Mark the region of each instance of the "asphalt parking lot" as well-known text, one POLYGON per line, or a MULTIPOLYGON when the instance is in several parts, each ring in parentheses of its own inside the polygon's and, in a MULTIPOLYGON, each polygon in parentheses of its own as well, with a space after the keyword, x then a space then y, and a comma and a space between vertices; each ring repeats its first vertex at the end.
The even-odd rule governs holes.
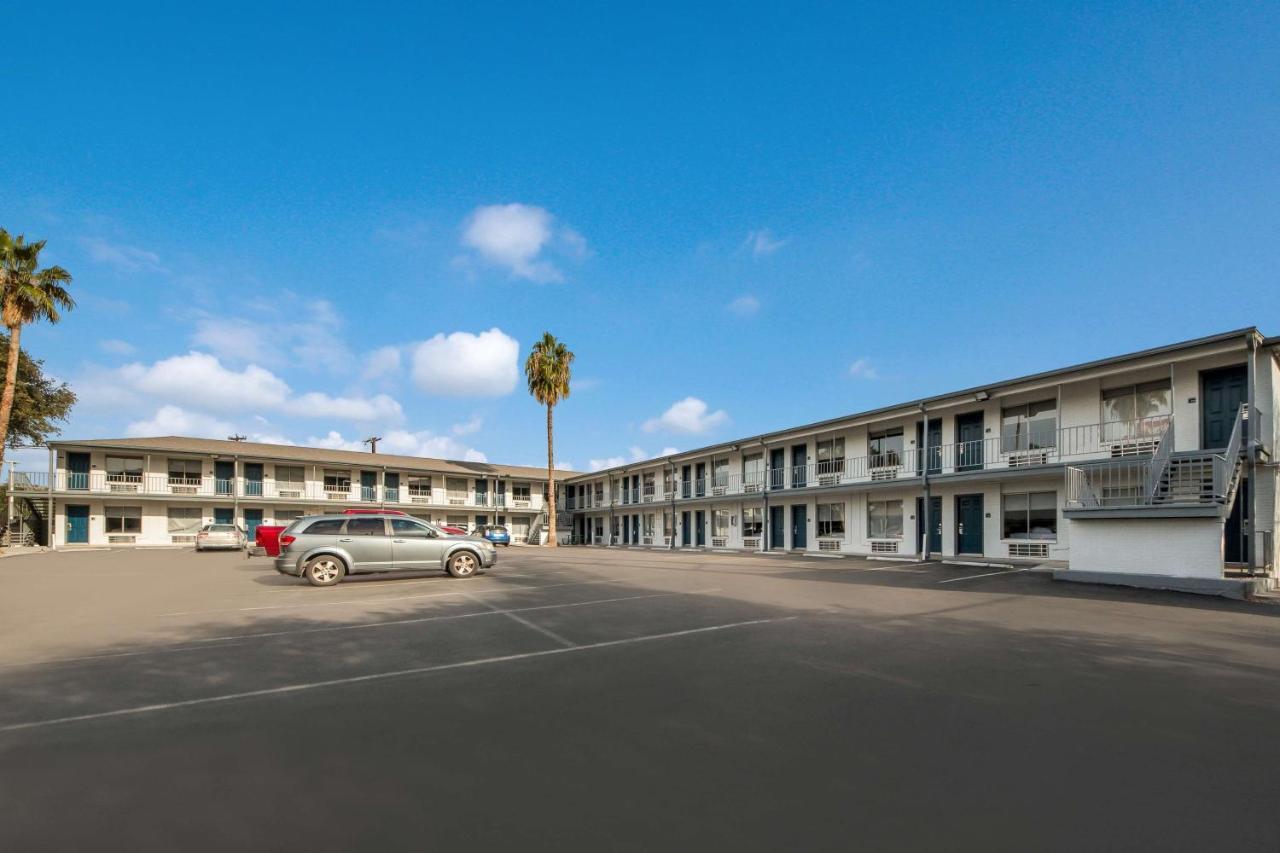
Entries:
POLYGON ((0 559, 0 850, 301 848, 603 850, 701 849, 1276 850, 1280 752, 1273 722, 1280 705, 1280 606, 1051 583, 1044 575, 935 564, 614 550, 510 548, 485 575, 463 581, 435 575, 354 579, 327 590, 274 574, 267 559, 180 551, 96 551, 0 559))

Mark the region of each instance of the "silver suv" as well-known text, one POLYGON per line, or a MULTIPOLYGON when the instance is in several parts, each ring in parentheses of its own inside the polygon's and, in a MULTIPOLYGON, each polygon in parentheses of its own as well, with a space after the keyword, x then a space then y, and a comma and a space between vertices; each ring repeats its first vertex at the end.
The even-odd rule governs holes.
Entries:
POLYGON ((314 586, 330 586, 337 583, 347 574, 442 569, 457 578, 469 577, 496 563, 496 551, 492 544, 482 538, 449 534, 426 522, 402 515, 341 515, 303 516, 280 533, 280 554, 274 562, 277 572, 306 578, 314 586))

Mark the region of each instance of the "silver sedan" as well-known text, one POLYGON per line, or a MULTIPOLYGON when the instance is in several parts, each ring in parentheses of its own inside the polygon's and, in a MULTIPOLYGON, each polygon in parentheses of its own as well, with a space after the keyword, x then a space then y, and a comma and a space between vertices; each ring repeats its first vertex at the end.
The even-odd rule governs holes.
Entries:
POLYGON ((245 547, 245 534, 239 527, 233 524, 223 524, 215 523, 203 526, 196 536, 195 548, 197 552, 216 549, 241 549, 245 547))

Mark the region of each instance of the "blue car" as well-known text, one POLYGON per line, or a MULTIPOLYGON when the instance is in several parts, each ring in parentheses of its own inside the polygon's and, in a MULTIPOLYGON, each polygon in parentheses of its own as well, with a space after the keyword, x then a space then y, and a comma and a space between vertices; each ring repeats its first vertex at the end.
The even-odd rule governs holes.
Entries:
POLYGON ((484 527, 482 535, 487 540, 495 545, 509 546, 511 542, 509 532, 505 526, 497 525, 489 525, 484 527))

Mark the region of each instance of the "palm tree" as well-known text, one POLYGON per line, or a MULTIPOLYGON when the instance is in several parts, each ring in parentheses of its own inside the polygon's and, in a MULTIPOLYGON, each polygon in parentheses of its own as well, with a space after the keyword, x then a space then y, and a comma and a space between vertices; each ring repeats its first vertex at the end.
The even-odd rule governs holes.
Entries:
POLYGON ((60 318, 59 310, 74 309, 75 303, 65 287, 72 279, 70 273, 58 266, 39 269, 39 255, 45 246, 45 240, 26 243, 23 235, 13 236, 0 227, 0 320, 9 332, 8 358, 0 404, 0 466, 2 464, 14 402, 21 348, 20 339, 22 326, 43 319, 55 324, 60 318))
POLYGON ((547 486, 549 521, 548 547, 556 547, 556 497, 554 476, 553 411, 556 404, 569 396, 571 369, 574 354, 547 331, 533 346, 524 368, 530 394, 547 408, 547 419, 546 423, 548 451, 547 472, 547 486))

